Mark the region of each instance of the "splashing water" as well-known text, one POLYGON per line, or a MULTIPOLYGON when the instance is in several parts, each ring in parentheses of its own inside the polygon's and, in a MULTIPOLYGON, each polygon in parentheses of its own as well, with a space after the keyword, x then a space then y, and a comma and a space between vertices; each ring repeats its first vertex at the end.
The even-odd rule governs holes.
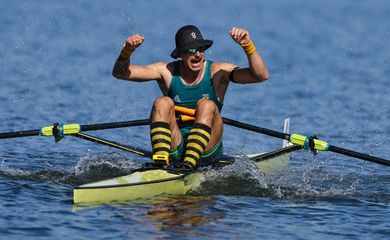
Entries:
POLYGON ((357 174, 347 175, 334 174, 327 169, 323 162, 314 160, 307 168, 303 168, 296 169, 292 168, 272 174, 264 174, 257 168, 254 162, 242 156, 232 164, 217 170, 210 170, 205 172, 201 184, 197 188, 192 190, 191 194, 198 195, 230 195, 245 196, 270 197, 280 199, 301 199, 324 198, 336 198, 353 195, 356 191, 356 188, 359 183, 357 174))

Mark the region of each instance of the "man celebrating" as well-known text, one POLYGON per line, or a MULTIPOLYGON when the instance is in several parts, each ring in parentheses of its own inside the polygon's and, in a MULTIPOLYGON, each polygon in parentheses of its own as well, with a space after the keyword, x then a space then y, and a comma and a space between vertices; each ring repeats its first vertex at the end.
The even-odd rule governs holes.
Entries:
POLYGON ((182 58, 180 60, 168 63, 164 62, 159 62, 143 66, 130 64, 130 56, 144 41, 144 37, 137 34, 128 37, 113 68, 113 76, 120 79, 140 82, 154 80, 158 83, 163 95, 155 100, 152 108, 150 130, 154 162, 167 164, 171 161, 180 162, 180 166, 193 170, 199 166, 213 164, 221 158, 223 153, 222 137, 223 131, 223 121, 220 113, 228 86, 230 81, 242 84, 262 82, 268 78, 268 71, 263 60, 257 51, 247 30, 233 27, 230 32, 232 39, 242 47, 247 57, 249 67, 241 68, 231 63, 210 61, 205 59, 205 50, 212 46, 213 41, 204 39, 199 29, 191 24, 178 29, 175 38, 176 47, 170 56, 175 59, 182 58), (175 106, 180 106, 195 109, 195 122, 188 123, 176 122, 175 106))

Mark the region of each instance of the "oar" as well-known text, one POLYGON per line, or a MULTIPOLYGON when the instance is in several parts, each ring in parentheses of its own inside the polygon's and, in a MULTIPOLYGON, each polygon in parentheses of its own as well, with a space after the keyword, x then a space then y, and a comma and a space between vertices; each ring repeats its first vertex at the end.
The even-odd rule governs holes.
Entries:
POLYGON ((323 151, 328 151, 352 157, 376 163, 388 166, 390 166, 390 161, 385 159, 354 151, 339 147, 331 145, 324 141, 310 137, 305 136, 297 134, 289 134, 275 131, 264 128, 259 127, 227 118, 222 118, 225 124, 241 128, 271 136, 279 138, 288 140, 295 145, 304 147, 305 149, 309 149, 323 151))
MULTIPOLYGON (((77 123, 67 124, 61 124, 55 123, 52 125, 43 127, 39 129, 31 130, 20 131, 8 132, 0 133, 0 139, 13 138, 35 136, 48 136, 61 137, 65 135, 73 135, 81 132, 88 131, 101 130, 118 128, 122 128, 136 126, 140 126, 149 125, 150 119, 141 119, 139 120, 116 122, 102 123, 85 125, 81 125, 77 123)), ((191 121, 195 118, 190 116, 183 115, 178 117, 177 120, 182 122, 191 121)), ((56 141, 58 140, 56 137, 56 141)))
POLYGON ((33 130, 20 131, 0 133, 0 139, 11 138, 25 137, 32 136, 54 136, 59 135, 60 137, 66 135, 71 135, 79 133, 85 131, 102 130, 107 129, 121 128, 135 126, 141 126, 149 124, 149 119, 140 119, 142 120, 126 121, 119 122, 101 123, 97 124, 81 125, 76 123, 70 124, 60 124, 56 123, 50 126, 46 126, 39 129, 33 130))
MULTIPOLYGON (((328 151, 352 157, 388 166, 390 166, 390 160, 388 160, 381 158, 362 153, 331 145, 324 141, 310 137, 305 136, 297 134, 289 134, 268 129, 226 118, 223 118, 223 122, 228 125, 240 128, 278 138, 287 140, 295 145, 300 146, 306 149, 310 149, 314 151, 328 151)), ((176 111, 192 116, 195 116, 195 110, 182 107, 175 107, 176 111)))

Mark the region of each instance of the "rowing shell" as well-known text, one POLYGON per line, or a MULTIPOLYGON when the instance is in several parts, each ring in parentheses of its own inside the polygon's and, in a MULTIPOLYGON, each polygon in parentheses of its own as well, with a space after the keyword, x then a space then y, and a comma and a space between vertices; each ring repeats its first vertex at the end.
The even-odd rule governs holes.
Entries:
MULTIPOLYGON (((153 168, 147 167, 139 169, 128 175, 86 184, 79 186, 74 189, 74 203, 94 204, 113 202, 119 202, 132 201, 138 199, 150 198, 161 195, 184 195, 201 184, 205 171, 199 171, 190 173, 172 169, 160 168, 153 168)), ((293 146, 287 141, 283 141, 283 147, 275 151, 257 154, 247 155, 249 159, 254 161, 259 170, 266 174, 271 174, 287 168, 291 152, 301 149, 299 146, 293 146)), ((230 160, 220 161, 220 167, 232 163, 235 159, 228 159, 230 160)), ((286 134, 289 130, 289 119, 285 119, 284 126, 284 131, 286 134)))
MULTIPOLYGON (((94 203, 123 202, 163 195, 185 195, 191 190, 199 186, 202 181, 205 171, 199 171, 190 173, 172 169, 146 167, 139 169, 128 175, 86 184, 79 186, 74 189, 74 203, 85 203, 90 204, 94 203)), ((285 169, 288 165, 290 152, 300 149, 298 146, 287 146, 272 152, 261 154, 248 155, 248 157, 256 162, 256 166, 265 174, 270 174, 285 169)), ((226 161, 220 164, 228 164, 226 161)))

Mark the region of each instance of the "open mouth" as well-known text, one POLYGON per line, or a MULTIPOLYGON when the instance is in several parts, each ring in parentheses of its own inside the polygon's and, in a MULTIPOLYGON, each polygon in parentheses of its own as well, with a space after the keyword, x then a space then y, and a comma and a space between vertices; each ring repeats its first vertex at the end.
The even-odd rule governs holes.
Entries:
POLYGON ((201 66, 201 60, 203 59, 199 58, 195 58, 197 59, 191 59, 190 64, 191 62, 191 66, 196 68, 201 66))

